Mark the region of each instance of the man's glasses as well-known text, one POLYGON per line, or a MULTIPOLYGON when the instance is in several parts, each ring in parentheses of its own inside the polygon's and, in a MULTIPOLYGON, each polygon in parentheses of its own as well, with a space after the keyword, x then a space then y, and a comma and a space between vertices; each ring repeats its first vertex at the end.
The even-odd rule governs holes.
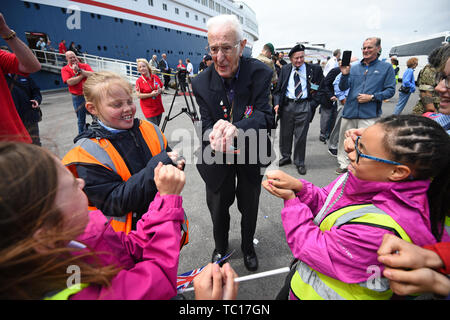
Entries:
POLYGON ((361 157, 384 163, 396 165, 402 165, 402 164, 397 162, 380 158, 363 154, 358 148, 360 136, 358 136, 355 142, 356 159, 356 163, 359 163, 360 156, 361 157))
POLYGON ((240 41, 238 41, 235 45, 231 45, 215 46, 208 46, 207 45, 206 50, 209 51, 212 56, 216 56, 219 52, 221 50, 223 54, 228 56, 232 54, 233 50, 233 49, 238 47, 240 43, 240 41))
POLYGON ((436 82, 439 83, 442 81, 444 81, 444 83, 447 89, 450 89, 450 81, 448 76, 442 72, 440 72, 436 74, 436 82))

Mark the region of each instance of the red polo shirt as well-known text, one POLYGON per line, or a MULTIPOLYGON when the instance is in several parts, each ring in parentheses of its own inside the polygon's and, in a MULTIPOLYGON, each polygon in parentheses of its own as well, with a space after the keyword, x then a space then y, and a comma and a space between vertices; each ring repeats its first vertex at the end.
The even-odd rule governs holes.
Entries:
POLYGON ((0 140, 10 140, 31 143, 31 139, 18 114, 16 108, 6 81, 3 75, 9 73, 15 74, 19 73, 19 62, 15 55, 2 50, 0 50, 0 70, 1 74, 0 79, 0 140))
MULTIPOLYGON (((154 117, 159 115, 163 113, 164 109, 162 102, 161 95, 157 95, 159 96, 144 99, 140 99, 140 105, 143 113, 146 118, 154 117)), ((161 81, 157 75, 152 74, 150 78, 142 76, 137 79, 136 84, 136 91, 143 93, 150 93, 159 88, 164 87, 161 81)))
MULTIPOLYGON (((67 80, 77 75, 75 73, 69 65, 65 65, 61 70, 61 76, 64 83, 67 83, 67 80)), ((82 79, 78 84, 72 86, 68 85, 69 91, 71 94, 78 95, 83 95, 83 85, 87 78, 82 79)), ((87 64, 82 63, 78 63, 78 67, 81 69, 88 71, 93 71, 91 67, 87 64)))
POLYGON ((66 53, 67 49, 64 43, 62 42, 60 42, 59 45, 59 53, 63 54, 66 53))

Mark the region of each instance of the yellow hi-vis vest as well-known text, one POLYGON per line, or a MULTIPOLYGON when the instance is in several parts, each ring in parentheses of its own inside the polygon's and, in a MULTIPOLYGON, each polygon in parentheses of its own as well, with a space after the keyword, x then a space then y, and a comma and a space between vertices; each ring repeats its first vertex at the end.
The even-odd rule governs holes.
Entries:
MULTIPOLYGON (((291 290, 298 299, 305 300, 386 300, 391 298, 393 292, 390 290, 388 278, 376 278, 360 283, 346 283, 316 271, 300 260, 297 265, 296 271, 290 282, 291 290)), ((412 241, 400 225, 391 217, 383 211, 373 205, 369 204, 367 205, 354 205, 342 208, 329 215, 321 222, 319 226, 322 231, 329 231, 333 226, 337 227, 346 224, 362 224, 387 229, 393 232, 404 240, 412 243, 412 241)))
POLYGON ((448 215, 445 219, 445 230, 450 237, 450 218, 448 215))
POLYGON ((85 288, 89 286, 89 284, 83 283, 77 285, 73 285, 55 294, 48 297, 45 297, 44 300, 67 300, 73 295, 79 292, 85 288))
MULTIPOLYGON (((75 145, 64 157, 62 161, 65 166, 67 166, 74 176, 78 177, 76 170, 76 165, 89 163, 102 166, 109 170, 113 171, 120 175, 123 181, 126 181, 132 176, 124 160, 114 146, 106 139, 102 138, 98 139, 94 138, 84 138, 77 141, 75 145)), ((153 157, 165 150, 167 146, 167 141, 165 137, 162 133, 159 127, 150 122, 141 120, 139 126, 140 131, 153 157)), ((127 234, 132 230, 132 217, 133 213, 129 212, 123 216, 117 217, 105 216, 111 220, 111 225, 116 232, 124 232, 127 234)), ((184 232, 181 241, 181 247, 188 243, 188 221, 186 215, 182 228, 184 232)), ((97 208, 90 206, 89 210, 96 210, 97 208)))

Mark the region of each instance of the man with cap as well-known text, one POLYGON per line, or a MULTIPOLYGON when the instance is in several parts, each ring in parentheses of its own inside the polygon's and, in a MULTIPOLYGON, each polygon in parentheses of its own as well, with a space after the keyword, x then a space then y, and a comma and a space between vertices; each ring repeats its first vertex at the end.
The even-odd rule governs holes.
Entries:
POLYGON ((283 166, 291 163, 292 144, 294 136, 294 162, 300 175, 306 175, 305 157, 307 133, 308 133, 311 114, 311 105, 317 105, 317 101, 316 92, 323 77, 322 69, 317 65, 305 63, 305 47, 299 43, 293 47, 289 53, 290 63, 284 66, 281 70, 277 87, 274 93, 274 110, 280 117, 280 150, 281 158, 279 162, 279 166, 283 166))
POLYGON ((199 73, 201 72, 212 64, 212 57, 208 54, 206 55, 204 55, 202 60, 199 65, 199 73))
MULTIPOLYGON (((274 46, 270 43, 268 43, 263 46, 262 52, 258 55, 257 59, 266 64, 273 72, 272 78, 271 82, 273 87, 277 82, 278 78, 276 70, 272 57, 275 53, 274 46)), ((269 98, 269 103, 272 107, 272 96, 270 93, 269 98)))

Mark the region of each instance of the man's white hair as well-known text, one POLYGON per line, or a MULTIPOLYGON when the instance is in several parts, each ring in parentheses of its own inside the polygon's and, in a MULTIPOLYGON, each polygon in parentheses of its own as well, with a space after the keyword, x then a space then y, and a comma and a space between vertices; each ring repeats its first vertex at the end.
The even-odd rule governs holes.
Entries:
POLYGON ((209 33, 211 29, 214 29, 218 27, 229 27, 235 31, 236 33, 236 40, 240 40, 239 41, 244 39, 243 34, 243 30, 241 25, 238 19, 235 15, 219 15, 209 19, 207 22, 207 26, 208 32, 209 33))

